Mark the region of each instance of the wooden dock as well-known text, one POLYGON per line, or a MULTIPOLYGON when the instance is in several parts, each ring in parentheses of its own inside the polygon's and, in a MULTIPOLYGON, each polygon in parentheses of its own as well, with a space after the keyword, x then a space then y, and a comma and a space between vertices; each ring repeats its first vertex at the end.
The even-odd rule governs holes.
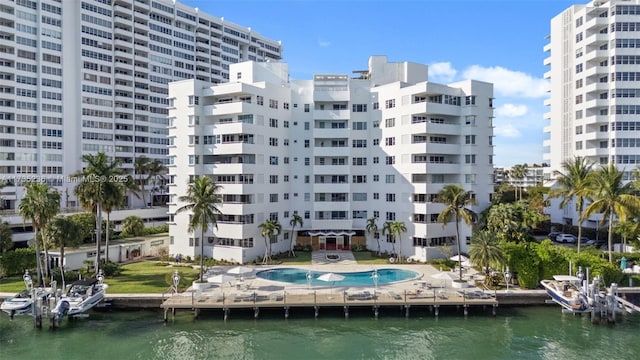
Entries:
POLYGON ((492 307, 492 313, 495 317, 498 304, 495 294, 485 293, 470 293, 445 291, 441 289, 433 289, 418 293, 405 291, 398 293, 392 291, 376 292, 357 292, 351 293, 343 292, 329 293, 325 291, 291 292, 282 291, 269 293, 263 292, 224 293, 218 292, 189 293, 175 294, 165 299, 160 307, 164 309, 164 321, 168 320, 169 314, 175 314, 176 310, 192 310, 197 318, 201 310, 222 310, 226 321, 229 317, 230 312, 235 309, 253 310, 255 319, 259 316, 260 309, 283 309, 285 318, 289 318, 289 308, 313 308, 317 318, 321 308, 343 308, 345 317, 349 317, 349 308, 371 308, 377 319, 381 307, 399 307, 403 308, 408 318, 410 307, 430 307, 438 317, 440 307, 463 307, 465 317, 470 306, 492 307))

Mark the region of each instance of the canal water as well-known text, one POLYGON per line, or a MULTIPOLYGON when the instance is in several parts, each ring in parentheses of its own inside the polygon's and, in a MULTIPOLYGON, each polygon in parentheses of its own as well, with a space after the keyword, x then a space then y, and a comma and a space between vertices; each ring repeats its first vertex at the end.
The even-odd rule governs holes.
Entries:
POLYGON ((442 311, 437 319, 428 310, 412 308, 408 320, 398 308, 383 308, 377 321, 369 310, 350 311, 350 318, 345 319, 340 309, 320 309, 320 318, 314 319, 312 310, 292 309, 289 319, 285 320, 282 311, 262 312, 256 321, 252 312, 233 311, 227 323, 223 321, 221 312, 204 312, 197 321, 188 311, 179 312, 174 319, 164 324, 161 313, 156 311, 124 312, 92 312, 89 318, 63 322, 60 328, 54 331, 48 329, 36 330, 30 317, 17 317, 12 321, 4 314, 0 314, 0 360, 24 359, 65 360, 84 359, 276 359, 280 360, 293 359, 474 359, 603 359, 620 360, 640 358, 640 315, 627 316, 615 325, 591 325, 589 318, 562 314, 559 307, 499 308, 497 316, 492 318, 490 310, 472 309, 466 319, 460 310, 442 311))

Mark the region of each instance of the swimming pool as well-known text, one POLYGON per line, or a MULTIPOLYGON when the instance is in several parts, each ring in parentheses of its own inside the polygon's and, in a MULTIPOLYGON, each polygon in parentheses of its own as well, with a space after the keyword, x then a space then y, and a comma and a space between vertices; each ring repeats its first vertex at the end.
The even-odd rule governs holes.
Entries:
MULTIPOLYGON (((373 276, 374 270, 359 272, 341 272, 336 274, 344 276, 344 280, 340 281, 330 282, 319 280, 318 277, 329 272, 308 271, 304 269, 294 268, 277 268, 256 272, 256 277, 268 280, 304 285, 308 285, 307 276, 308 272, 312 275, 311 285, 320 286, 336 285, 339 286, 374 286, 373 276)), ((377 269, 378 279, 378 285, 382 285, 394 282, 410 280, 417 278, 420 274, 414 271, 401 269, 377 269)))

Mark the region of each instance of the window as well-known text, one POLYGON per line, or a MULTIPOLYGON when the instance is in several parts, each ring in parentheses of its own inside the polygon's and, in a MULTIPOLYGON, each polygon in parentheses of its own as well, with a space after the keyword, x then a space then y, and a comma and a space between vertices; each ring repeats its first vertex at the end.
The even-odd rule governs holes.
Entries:
POLYGON ((310 112, 310 104, 304 104, 304 112, 308 112, 306 113, 310 112))
POLYGON ((352 183, 366 183, 366 175, 353 175, 352 178, 352 183))
POLYGON ((601 149, 602 148, 608 148, 608 141, 606 140, 604 141, 600 141, 599 145, 601 149))
POLYGON ((474 154, 466 154, 465 157, 465 163, 468 164, 475 164, 476 162, 476 155, 474 154))
POLYGON ((367 193, 353 193, 352 196, 352 201, 367 201, 367 193))
POLYGON ((309 175, 305 175, 304 178, 304 183, 310 183, 310 177, 309 175))
POLYGON ((355 130, 367 130, 367 123, 365 122, 353 122, 352 125, 352 129, 355 130))
POLYGON ((466 135, 465 138, 465 144, 470 145, 475 145, 476 141, 476 135, 466 135))
POLYGON ((270 118, 269 121, 269 126, 275 128, 279 127, 278 126, 278 120, 273 118, 270 118))
POLYGON ((199 105, 199 98, 200 97, 191 95, 191 96, 188 97, 188 101, 189 105, 199 105))
POLYGON ((583 85, 583 79, 578 79, 580 80, 576 80, 576 89, 578 89, 582 87, 583 85))
POLYGON ((272 184, 277 184, 278 182, 278 175, 270 175, 269 178, 269 183, 272 184))
POLYGON ((388 137, 386 138, 385 139, 385 145, 387 146, 391 146, 395 145, 395 137, 388 137))
POLYGON ((575 96, 575 103, 577 104, 581 104, 583 101, 583 96, 582 94, 575 96))
POLYGON ((379 193, 373 193, 373 199, 375 200, 379 200, 379 193))
POLYGON ((275 194, 270 194, 269 198, 271 203, 279 202, 278 201, 278 195, 277 193, 275 194))
POLYGON ((278 140, 279 139, 270 137, 269 140, 269 145, 272 146, 278 146, 278 140))
POLYGON ((352 165, 355 166, 366 166, 367 164, 367 158, 365 157, 356 157, 352 158, 352 165))
POLYGON ((386 212, 386 220, 389 221, 394 221, 396 220, 396 216, 395 212, 386 212))
POLYGON ((373 174, 373 182, 379 182, 379 175, 375 174, 374 176, 373 174))
POLYGON ((309 166, 310 164, 310 159, 309 157, 305 157, 304 161, 304 165, 309 166))
POLYGON ((257 105, 261 105, 261 107, 264 103, 264 97, 259 95, 256 96, 256 101, 257 105))
POLYGON ((380 139, 373 139, 373 145, 375 146, 379 146, 380 139))
POLYGON ((387 193, 386 196, 386 201, 389 202, 395 202, 396 199, 396 195, 393 193, 387 193))
POLYGON ((385 109, 395 108, 395 99, 385 100, 385 109))
POLYGON ((582 150, 582 145, 583 145, 582 141, 576 141, 575 146, 575 150, 582 150))
POLYGON ((582 41, 583 39, 583 33, 581 32, 577 34, 576 37, 576 43, 582 41))
POLYGON ((373 157, 373 162, 374 164, 378 164, 379 162, 379 157, 373 157))
POLYGON ((583 133, 583 127, 581 124, 580 126, 576 126, 575 130, 575 134, 578 135, 583 133))
POLYGON ((395 175, 391 174, 385 176, 385 183, 390 184, 395 183, 395 175))
POLYGON ((278 107, 278 102, 277 100, 269 99, 269 108, 277 109, 278 107))
POLYGON ((385 119, 385 127, 390 128, 395 126, 395 118, 387 118, 389 119, 385 119))
POLYGON ((576 73, 581 73, 583 70, 583 64, 581 63, 582 64, 577 64, 576 67, 576 73))
POLYGON ((476 182, 476 174, 465 174, 465 183, 470 184, 475 184, 476 182))
POLYGON ((304 130, 310 130, 310 122, 305 122, 304 125, 304 130))
POLYGON ((278 157, 276 156, 270 156, 270 160, 269 161, 270 165, 278 165, 278 157))
POLYGON ((355 139, 353 140, 352 141, 352 146, 355 148, 365 148, 367 147, 366 143, 367 141, 363 139, 355 139))
POLYGON ((392 165, 395 164, 395 156, 386 156, 386 162, 384 162, 388 165, 392 165))
POLYGON ((466 96, 465 99, 465 105, 475 105, 476 101, 476 96, 466 96))
POLYGON ((304 146, 305 148, 309 148, 310 146, 310 141, 309 139, 305 139, 304 142, 304 146))
POLYGON ((352 107, 352 111, 355 112, 366 112, 367 110, 367 105, 365 104, 353 104, 352 107))

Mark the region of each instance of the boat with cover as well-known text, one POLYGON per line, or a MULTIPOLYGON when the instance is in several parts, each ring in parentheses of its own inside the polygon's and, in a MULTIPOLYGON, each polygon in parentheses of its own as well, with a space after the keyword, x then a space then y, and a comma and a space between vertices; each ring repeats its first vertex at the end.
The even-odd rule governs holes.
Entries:
POLYGON ((581 290, 580 285, 581 279, 577 277, 568 275, 554 275, 552 280, 542 280, 541 284, 545 289, 552 300, 571 312, 584 312, 590 308, 588 298, 585 293, 581 290))
POLYGON ((74 316, 85 313, 103 300, 108 286, 109 285, 102 283, 101 275, 99 279, 93 278, 73 282, 69 287, 66 294, 61 297, 52 312, 58 320, 66 316, 74 316))

